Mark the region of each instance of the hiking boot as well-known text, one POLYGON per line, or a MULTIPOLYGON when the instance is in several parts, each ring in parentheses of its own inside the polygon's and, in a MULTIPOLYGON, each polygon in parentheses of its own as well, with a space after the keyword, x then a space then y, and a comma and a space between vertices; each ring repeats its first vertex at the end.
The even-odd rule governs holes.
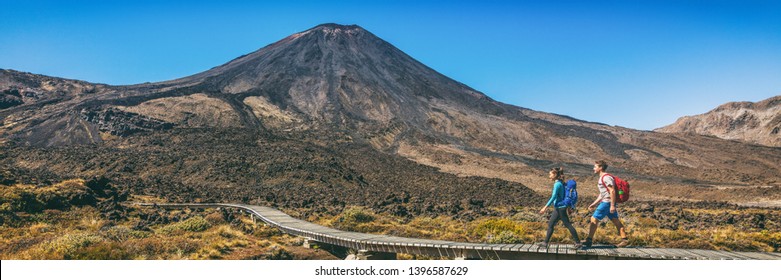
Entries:
POLYGON ((581 244, 583 246, 580 248, 586 249, 590 248, 592 245, 592 241, 591 239, 587 239, 586 241, 581 244))
POLYGON ((573 246, 575 250, 578 250, 582 248, 583 247, 583 243, 577 242, 579 243, 575 243, 573 246))
POLYGON ((535 244, 537 245, 537 246, 546 248, 548 247, 548 243, 546 242, 540 242, 535 244))
POLYGON ((629 245, 629 240, 627 239, 622 239, 622 241, 616 245, 617 247, 621 248, 625 247, 629 245))

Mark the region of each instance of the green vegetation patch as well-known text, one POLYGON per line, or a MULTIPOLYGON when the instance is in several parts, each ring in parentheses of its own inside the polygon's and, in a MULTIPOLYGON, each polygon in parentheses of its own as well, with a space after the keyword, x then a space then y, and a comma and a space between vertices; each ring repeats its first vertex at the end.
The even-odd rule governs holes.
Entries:
POLYGON ((173 224, 162 227, 157 232, 162 234, 169 235, 182 232, 202 232, 208 229, 212 226, 204 217, 200 216, 195 216, 183 221, 173 224))

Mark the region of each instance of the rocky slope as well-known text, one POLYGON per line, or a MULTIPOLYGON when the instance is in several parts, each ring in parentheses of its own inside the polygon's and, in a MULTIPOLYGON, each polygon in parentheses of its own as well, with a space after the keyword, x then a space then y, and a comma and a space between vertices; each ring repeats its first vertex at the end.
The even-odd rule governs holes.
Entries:
POLYGON ((548 194, 549 184, 544 175, 547 169, 561 165, 579 179, 594 180, 589 173, 594 160, 607 159, 614 165, 611 170, 634 182, 636 200, 717 200, 747 203, 759 200, 742 194, 772 190, 760 200, 781 200, 777 185, 781 184, 781 150, 696 135, 678 135, 641 131, 603 125, 499 103, 477 91, 436 72, 359 26, 324 24, 294 35, 202 73, 172 81, 128 86, 106 86, 3 70, 0 74, 0 90, 38 91, 50 94, 41 84, 23 82, 27 80, 51 80, 54 84, 79 85, 92 90, 72 90, 55 99, 25 99, 9 103, 0 112, 3 122, 0 134, 4 162, 9 169, 65 177, 110 174, 117 180, 135 180, 138 190, 160 192, 190 201, 198 199, 259 200, 321 209, 345 203, 367 205, 395 213, 485 213, 487 206, 502 207, 531 203, 541 198, 526 187, 548 194), (742 187, 742 193, 727 190, 742 187), (399 204, 405 209, 390 209, 399 204))
POLYGON ((713 136, 724 139, 735 140, 756 144, 777 147, 781 147, 781 135, 779 131, 781 127, 781 96, 775 96, 759 102, 733 102, 722 105, 715 109, 700 115, 682 117, 672 124, 655 130, 659 132, 670 133, 690 133, 713 136))

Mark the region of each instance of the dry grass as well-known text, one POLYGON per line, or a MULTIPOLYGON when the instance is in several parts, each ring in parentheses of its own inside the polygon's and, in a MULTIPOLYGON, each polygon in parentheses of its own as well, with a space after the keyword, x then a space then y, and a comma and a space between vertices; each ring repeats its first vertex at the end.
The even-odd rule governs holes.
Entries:
MULTIPOLYGON (((494 217, 483 218, 468 222, 456 220, 446 216, 432 217, 416 217, 406 222, 393 216, 375 213, 362 208, 348 207, 342 214, 331 217, 323 217, 313 222, 341 229, 377 234, 385 234, 405 237, 455 241, 460 242, 495 243, 530 243, 543 241, 547 227, 546 217, 536 214, 533 209, 516 209, 517 213, 508 218, 494 217), (369 217, 358 221, 351 217, 369 217)), ((781 233, 763 229, 750 229, 736 225, 713 226, 705 229, 664 229, 659 227, 660 221, 635 213, 622 216, 632 246, 720 250, 777 252, 781 251, 781 233)), ((611 222, 601 222, 594 239, 594 243, 613 244, 620 242, 620 236, 611 222)), ((721 211, 697 209, 682 209, 685 213, 700 214, 766 214, 777 210, 754 209, 721 211)), ((585 213, 579 213, 571 217, 580 239, 587 237, 589 216, 585 213)), ((570 234, 560 222, 554 230, 551 243, 572 243, 570 234)))
MULTIPOLYGON (((114 224, 104 219, 96 218, 97 211, 92 206, 72 210, 83 215, 73 215, 66 211, 47 218, 58 221, 54 224, 43 222, 33 222, 21 227, 0 227, 2 233, 0 241, 0 259, 188 259, 293 259, 298 257, 288 252, 290 246, 299 245, 302 241, 296 237, 285 235, 278 231, 262 225, 246 224, 241 218, 231 223, 214 223, 214 219, 207 221, 205 217, 197 215, 179 222, 157 226, 151 231, 141 231, 132 229, 132 221, 120 224, 114 224)), ((214 213, 205 212, 205 216, 213 216, 214 213)))
MULTIPOLYGON (((287 235, 265 225, 253 223, 248 217, 236 213, 211 210, 193 212, 188 210, 165 211, 159 212, 150 208, 129 208, 129 213, 121 220, 109 220, 94 206, 71 207, 60 210, 41 209, 37 206, 84 190, 84 181, 76 180, 45 187, 21 185, 0 187, 0 201, 4 207, 1 212, 4 220, 0 225, 0 259, 197 259, 325 259, 333 258, 322 250, 293 248, 304 241, 300 238, 287 235), (143 221, 143 217, 163 214, 172 222, 157 222, 142 230, 136 229, 136 225, 143 221)), ((143 201, 160 201, 151 197, 144 197, 143 201)))

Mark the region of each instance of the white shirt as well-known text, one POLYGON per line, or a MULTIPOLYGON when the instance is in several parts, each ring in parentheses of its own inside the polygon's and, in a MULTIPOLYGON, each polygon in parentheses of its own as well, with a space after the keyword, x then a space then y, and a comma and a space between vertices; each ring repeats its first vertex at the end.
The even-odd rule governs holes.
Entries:
POLYGON ((614 178, 610 175, 604 174, 598 181, 598 189, 600 193, 601 202, 607 202, 607 203, 611 202, 611 197, 607 187, 606 184, 607 185, 611 185, 615 188, 615 183, 614 178), (603 180, 604 182, 606 185, 605 185, 603 185, 603 180))

